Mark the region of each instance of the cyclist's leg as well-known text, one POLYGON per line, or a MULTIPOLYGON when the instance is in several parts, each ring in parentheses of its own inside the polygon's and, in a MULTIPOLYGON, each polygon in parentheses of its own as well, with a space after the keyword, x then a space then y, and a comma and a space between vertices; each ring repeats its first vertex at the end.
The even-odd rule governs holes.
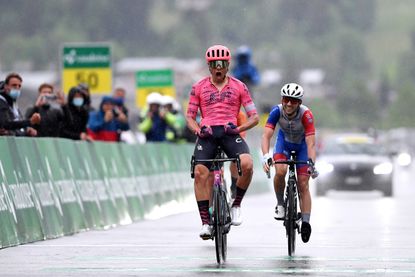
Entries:
MULTIPOLYGON (((197 201, 198 206, 201 219, 203 225, 209 224, 209 203, 211 196, 211 185, 209 179, 211 163, 201 162, 196 162, 195 170, 194 185, 195 196, 197 201)), ((203 139, 197 138, 194 154, 196 160, 201 159, 209 159, 214 158, 215 153, 216 149, 216 143, 214 139, 210 138, 203 139)))
POLYGON ((242 176, 238 176, 236 187, 236 197, 234 202, 232 206, 236 206, 239 207, 243 197, 250 184, 252 178, 253 172, 253 161, 251 156, 249 152, 249 148, 245 141, 238 135, 234 135, 230 136, 224 136, 222 140, 222 146, 227 156, 231 158, 235 157, 239 154, 240 159, 241 163, 242 176))
MULTIPOLYGON (((300 205, 302 221, 301 228, 301 236, 303 242, 308 242, 311 234, 310 216, 311 214, 311 195, 309 189, 309 175, 307 172, 307 165, 299 165, 297 168, 298 184, 298 188, 300 196, 300 205)), ((297 159, 304 161, 308 160, 307 147, 305 143, 301 147, 300 151, 297 152, 297 159)))
MULTIPOLYGON (((303 217, 303 221, 308 222, 310 217, 311 209, 311 195, 309 189, 309 175, 307 172, 308 165, 298 165, 297 168, 298 183, 298 187, 300 195, 300 206, 303 217)), ((301 146, 297 154, 297 160, 306 161, 308 160, 307 149, 305 142, 301 146)))
POLYGON ((231 162, 229 167, 230 171, 231 179, 231 188, 230 186, 231 194, 231 198, 234 199, 235 199, 236 195, 236 186, 237 180, 239 176, 237 171, 237 167, 235 162, 231 162))
MULTIPOLYGON (((274 177, 274 189, 277 200, 277 205, 282 206, 284 201, 285 178, 287 171, 288 166, 284 164, 275 164, 275 171, 276 173, 274 177)), ((287 154, 289 151, 285 142, 284 134, 279 130, 274 150, 273 158, 275 161, 288 160, 287 154)))

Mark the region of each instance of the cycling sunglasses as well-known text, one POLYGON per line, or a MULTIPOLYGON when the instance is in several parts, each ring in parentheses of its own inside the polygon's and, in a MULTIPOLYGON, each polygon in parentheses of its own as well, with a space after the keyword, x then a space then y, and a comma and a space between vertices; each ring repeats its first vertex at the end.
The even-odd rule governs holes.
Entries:
POLYGON ((227 68, 229 66, 229 62, 225 60, 217 60, 213 61, 210 61, 209 63, 209 67, 212 68, 217 68, 219 66, 221 68, 227 68))
POLYGON ((284 96, 283 98, 282 96, 282 101, 285 105, 286 104, 289 102, 290 102, 295 105, 300 103, 301 101, 300 99, 289 97, 284 96))

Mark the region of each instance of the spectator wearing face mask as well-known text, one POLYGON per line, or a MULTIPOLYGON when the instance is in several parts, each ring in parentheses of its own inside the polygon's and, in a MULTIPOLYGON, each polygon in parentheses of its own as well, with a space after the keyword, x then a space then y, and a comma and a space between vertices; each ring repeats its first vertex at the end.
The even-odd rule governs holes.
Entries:
POLYGON ((63 102, 54 91, 54 87, 50 84, 44 83, 39 86, 38 91, 38 97, 34 106, 27 109, 26 114, 26 118, 30 118, 34 113, 38 113, 41 115, 42 119, 41 123, 35 127, 38 137, 59 137, 62 126, 64 119, 64 115, 61 102, 63 102))
POLYGON ((65 118, 61 132, 61 137, 67 138, 75 140, 87 140, 89 141, 93 139, 87 134, 86 128, 88 121, 89 115, 87 103, 85 94, 77 87, 73 87, 68 91, 67 102, 63 107, 65 118))
POLYGON ((19 74, 15 73, 9 73, 2 84, 0 90, 0 135, 17 136, 36 136, 37 132, 36 129, 32 128, 41 122, 41 117, 39 113, 33 113, 29 120, 24 119, 18 107, 17 100, 21 94, 21 90, 23 79, 19 74))

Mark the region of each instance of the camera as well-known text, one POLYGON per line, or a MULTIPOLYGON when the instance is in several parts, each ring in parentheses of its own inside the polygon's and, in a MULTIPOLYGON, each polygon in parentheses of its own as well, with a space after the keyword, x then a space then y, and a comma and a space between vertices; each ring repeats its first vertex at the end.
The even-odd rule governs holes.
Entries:
POLYGON ((113 112, 114 117, 118 117, 120 113, 118 109, 114 109, 112 110, 113 112))
POLYGON ((57 96, 55 95, 44 95, 43 98, 44 101, 49 102, 53 102, 57 100, 57 96))

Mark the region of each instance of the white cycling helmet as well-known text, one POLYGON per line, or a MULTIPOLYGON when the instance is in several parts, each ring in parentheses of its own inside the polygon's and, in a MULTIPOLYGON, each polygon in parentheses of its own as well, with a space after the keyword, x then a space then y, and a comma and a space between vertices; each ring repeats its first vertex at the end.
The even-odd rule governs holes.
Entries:
POLYGON ((175 100, 172 96, 168 95, 163 95, 162 97, 162 101, 161 105, 164 105, 162 106, 166 105, 171 104, 172 106, 175 100))
POLYGON ((302 100, 304 93, 303 87, 295 83, 288 83, 283 86, 281 90, 281 96, 284 97, 288 97, 295 98, 301 100, 302 100))
POLYGON ((157 104, 161 105, 163 98, 163 97, 160 93, 156 92, 152 92, 146 96, 146 101, 148 105, 153 104, 157 104))

